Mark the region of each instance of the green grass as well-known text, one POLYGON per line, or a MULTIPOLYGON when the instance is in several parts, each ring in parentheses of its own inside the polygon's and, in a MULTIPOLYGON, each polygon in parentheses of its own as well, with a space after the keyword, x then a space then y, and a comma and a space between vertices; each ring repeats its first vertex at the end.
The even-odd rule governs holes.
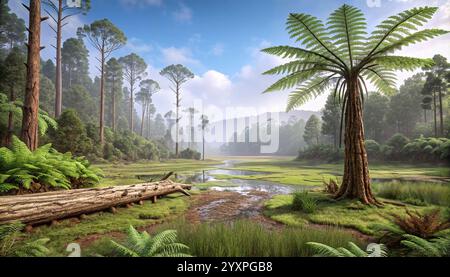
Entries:
POLYGON ((396 183, 376 183, 372 186, 376 194, 380 197, 394 200, 398 200, 407 203, 421 205, 427 205, 429 204, 450 207, 450 187, 448 184, 426 183, 394 182, 396 183))
MULTIPOLYGON (((220 175, 216 178, 223 179, 244 179, 261 180, 275 182, 292 185, 300 185, 321 186, 325 180, 342 176, 343 168, 343 164, 312 164, 301 161, 295 161, 284 158, 272 157, 274 158, 246 158, 243 162, 235 164, 233 169, 266 172, 269 174, 265 175, 238 176, 224 175, 220 175)), ((450 170, 446 167, 423 165, 406 165, 397 163, 380 165, 371 163, 370 166, 371 177, 379 179, 414 178, 426 181, 435 178, 441 179, 450 177, 450 170)))
POLYGON ((160 199, 155 205, 149 201, 145 202, 143 206, 136 205, 130 208, 119 208, 117 213, 102 212, 90 215, 78 222, 71 220, 67 220, 61 221, 57 226, 43 226, 35 228, 33 233, 25 235, 25 242, 34 240, 40 238, 49 238, 48 248, 52 249, 51 256, 63 256, 68 254, 65 251, 67 245, 89 235, 102 235, 117 231, 122 232, 126 230, 130 224, 136 227, 146 226, 161 223, 174 217, 178 216, 186 210, 189 204, 187 198, 177 194, 160 199))
POLYGON ((382 207, 371 207, 360 204, 360 202, 351 200, 335 201, 325 194, 320 192, 312 192, 311 195, 317 199, 317 207, 314 213, 306 213, 293 210, 292 207, 293 195, 278 195, 265 203, 265 215, 277 221, 290 226, 306 226, 310 223, 340 227, 352 228, 368 235, 372 235, 376 234, 379 225, 392 225, 390 214, 405 214, 406 208, 423 212, 437 207, 432 206, 426 207, 409 206, 404 207, 390 204, 386 204, 382 207))
MULTIPOLYGON (((269 229, 261 225, 251 221, 238 221, 231 223, 216 223, 190 224, 184 221, 180 221, 174 223, 164 224, 158 227, 154 232, 160 232, 164 230, 172 229, 178 231, 178 241, 187 245, 190 247, 190 254, 199 257, 286 257, 290 256, 297 257, 313 256, 311 249, 304 243, 312 241, 324 243, 337 247, 347 245, 348 241, 352 241, 361 245, 362 244, 359 240, 348 233, 336 228, 313 229, 311 228, 291 228, 269 229)), ((92 253, 108 254, 110 251, 108 238, 93 245, 89 252, 92 253)))

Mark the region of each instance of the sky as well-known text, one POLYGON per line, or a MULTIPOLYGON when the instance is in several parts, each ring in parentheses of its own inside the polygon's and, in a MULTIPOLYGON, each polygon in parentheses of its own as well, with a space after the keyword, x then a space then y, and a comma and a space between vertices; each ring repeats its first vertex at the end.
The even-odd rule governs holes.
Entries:
MULTIPOLYGON (((75 37, 77 28, 99 19, 107 18, 122 30, 128 38, 127 44, 121 49, 112 55, 118 57, 134 52, 143 57, 148 65, 148 77, 159 82, 162 90, 153 97, 157 112, 163 114, 174 108, 174 94, 169 88, 169 84, 158 72, 167 65, 180 63, 190 68, 196 77, 183 87, 183 107, 189 107, 195 101, 202 100, 205 106, 255 108, 262 111, 284 111, 289 91, 262 94, 262 91, 275 81, 276 77, 262 75, 261 73, 284 62, 279 58, 259 52, 262 48, 278 45, 295 45, 285 30, 285 23, 289 12, 308 13, 325 20, 331 12, 344 3, 356 6, 364 12, 369 24, 369 31, 386 17, 416 6, 436 6, 440 8, 433 20, 425 27, 450 29, 450 0, 264 0, 92 0, 92 10, 86 15, 79 15, 71 18, 68 25, 64 27, 63 39, 75 37)), ((450 34, 406 49, 398 54, 430 58, 435 54, 441 54, 450 59, 450 34)), ((44 59, 54 58, 54 36, 48 24, 43 24, 42 44, 47 47, 41 52, 44 59)), ((327 95, 322 95, 297 109, 318 111, 323 108, 327 95)), ((99 76, 96 57, 98 53, 86 43, 90 52, 91 76, 99 76)), ((22 0, 10 0, 9 4, 12 10, 25 19, 27 13, 21 5, 22 0)), ((398 86, 413 73, 399 72, 398 77, 398 86)))

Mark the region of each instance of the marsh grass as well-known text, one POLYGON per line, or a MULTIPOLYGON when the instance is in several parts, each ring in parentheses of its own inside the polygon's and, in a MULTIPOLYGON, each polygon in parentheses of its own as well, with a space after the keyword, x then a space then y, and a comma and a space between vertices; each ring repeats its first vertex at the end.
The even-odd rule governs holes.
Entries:
POLYGON ((446 184, 433 183, 399 182, 394 182, 392 183, 377 183, 373 184, 373 188, 377 196, 383 198, 402 201, 409 204, 418 205, 427 205, 427 204, 443 206, 450 206, 450 185, 446 184))
POLYGON ((293 209, 298 211, 302 211, 306 213, 313 213, 317 208, 317 200, 313 197, 306 191, 298 191, 293 193, 292 207, 293 209))
POLYGON ((316 228, 296 228, 292 227, 278 228, 269 228, 253 221, 246 220, 242 220, 231 223, 213 223, 191 224, 183 221, 174 223, 163 224, 156 231, 171 229, 177 230, 179 241, 189 246, 191 251, 190 254, 201 257, 297 257, 312 256, 315 252, 305 244, 311 241, 319 242, 336 247, 346 246, 349 241, 357 242, 359 245, 363 244, 350 234, 338 228, 326 227, 320 229, 316 228))

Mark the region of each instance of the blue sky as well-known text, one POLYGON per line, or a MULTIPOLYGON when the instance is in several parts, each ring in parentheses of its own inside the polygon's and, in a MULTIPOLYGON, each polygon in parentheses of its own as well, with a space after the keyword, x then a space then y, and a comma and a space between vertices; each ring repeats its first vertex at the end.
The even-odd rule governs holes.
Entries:
MULTIPOLYGON (((113 55, 120 56, 135 52, 143 57, 149 65, 149 77, 160 82, 163 89, 154 99, 159 112, 164 113, 172 107, 173 99, 166 82, 158 73, 161 68, 172 63, 182 63, 189 67, 197 77, 185 86, 185 106, 190 105, 194 99, 202 99, 208 104, 219 106, 254 106, 274 110, 284 110, 288 92, 260 95, 264 88, 274 81, 272 77, 261 76, 261 72, 281 62, 279 59, 260 53, 259 49, 270 45, 293 44, 285 31, 285 19, 290 12, 300 12, 309 13, 324 19, 335 9, 344 3, 356 6, 363 10, 371 28, 387 16, 412 7, 422 5, 434 5, 442 7, 429 26, 450 29, 450 0, 311 0, 92 0, 92 10, 85 16, 79 16, 72 18, 69 25, 65 27, 64 39, 74 36, 77 27, 101 18, 107 18, 123 30, 128 38, 128 44, 113 55)), ((408 55, 424 57, 430 57, 435 53, 440 53, 450 58, 450 43, 449 36, 404 51, 408 55)), ((44 58, 54 58, 54 50, 50 45, 54 40, 49 27, 44 25, 43 44, 49 46, 43 52, 44 58)), ((320 110, 323 106, 326 95, 308 103, 300 109, 320 110)), ((26 15, 18 0, 10 0, 10 7, 21 16, 26 15)), ((95 68, 95 51, 90 47, 91 75, 97 75, 95 68)), ((411 74, 400 73, 399 83, 411 74)))

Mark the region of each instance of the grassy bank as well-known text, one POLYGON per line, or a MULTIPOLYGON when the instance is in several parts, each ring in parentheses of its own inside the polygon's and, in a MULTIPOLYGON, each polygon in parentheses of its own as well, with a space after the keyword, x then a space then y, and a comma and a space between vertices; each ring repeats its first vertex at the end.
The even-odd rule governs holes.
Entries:
POLYGON ((317 206, 313 212, 307 213, 293 209, 292 203, 293 199, 293 195, 279 195, 266 202, 264 214, 274 220, 290 226, 306 226, 311 223, 316 224, 340 227, 344 227, 354 229, 368 235, 376 235, 379 225, 384 225, 389 226, 393 224, 391 214, 402 215, 406 215, 406 210, 413 210, 424 213, 438 207, 433 205, 425 206, 417 206, 400 203, 395 205, 386 203, 381 207, 372 207, 363 205, 356 201, 350 200, 336 201, 327 195, 321 192, 313 192, 309 194, 316 200, 317 206))
MULTIPOLYGON (((200 257, 305 257, 314 255, 311 250, 305 243, 311 241, 321 242, 335 247, 346 246, 348 241, 353 241, 361 245, 365 245, 348 233, 336 228, 312 229, 314 228, 281 228, 269 229, 252 221, 238 221, 231 223, 213 223, 193 224, 183 221, 174 223, 164 224, 158 227, 154 232, 158 232, 170 229, 177 230, 179 241, 190 247, 190 254, 200 257)), ((109 243, 109 239, 104 239, 92 246, 89 252, 110 255, 109 243)))

